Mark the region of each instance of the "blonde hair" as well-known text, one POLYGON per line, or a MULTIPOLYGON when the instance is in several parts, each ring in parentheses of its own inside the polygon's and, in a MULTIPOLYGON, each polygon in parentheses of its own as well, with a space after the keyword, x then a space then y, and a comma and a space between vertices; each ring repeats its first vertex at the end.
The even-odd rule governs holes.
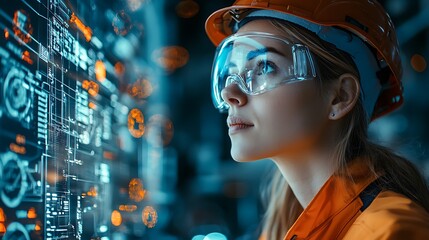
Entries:
MULTIPOLYGON (((337 174, 347 173, 347 164, 358 157, 368 165, 374 175, 378 177, 381 189, 386 189, 401 193, 419 204, 429 212, 429 190, 424 178, 414 165, 404 158, 395 154, 391 150, 368 141, 367 132, 368 124, 362 102, 359 100, 354 108, 345 118, 342 124, 338 144, 333 156, 337 160, 336 164, 337 174)), ((270 182, 262 193, 263 202, 266 210, 262 224, 262 239, 271 240, 283 239, 286 233, 297 219, 303 210, 278 168, 275 172, 270 182)), ((314 55, 319 69, 320 79, 318 83, 322 94, 323 89, 329 86, 330 81, 334 80, 344 73, 349 73, 359 77, 359 74, 353 61, 349 55, 339 50, 333 45, 323 41, 314 34, 303 28, 294 24, 278 20, 270 20, 274 27, 284 31, 286 35, 307 46, 314 55)))

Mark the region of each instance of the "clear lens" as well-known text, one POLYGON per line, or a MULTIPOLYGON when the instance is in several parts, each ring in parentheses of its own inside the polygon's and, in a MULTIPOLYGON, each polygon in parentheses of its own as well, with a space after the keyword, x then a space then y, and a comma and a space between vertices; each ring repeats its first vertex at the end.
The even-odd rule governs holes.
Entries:
POLYGON ((221 91, 230 84, 237 84, 244 93, 251 95, 257 95, 273 89, 282 84, 312 79, 316 78, 316 73, 311 54, 307 47, 303 45, 291 43, 279 36, 263 33, 247 33, 233 35, 223 41, 217 49, 212 72, 212 82, 213 100, 215 107, 221 110, 227 110, 229 106, 223 100, 221 96, 221 91))

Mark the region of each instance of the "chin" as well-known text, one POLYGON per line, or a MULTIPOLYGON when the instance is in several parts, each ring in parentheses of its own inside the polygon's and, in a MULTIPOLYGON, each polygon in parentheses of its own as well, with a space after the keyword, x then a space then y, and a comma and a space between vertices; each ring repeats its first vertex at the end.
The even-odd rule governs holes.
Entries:
POLYGON ((266 158, 266 157, 251 151, 247 150, 239 149, 232 147, 230 152, 233 159, 237 162, 251 162, 266 158))

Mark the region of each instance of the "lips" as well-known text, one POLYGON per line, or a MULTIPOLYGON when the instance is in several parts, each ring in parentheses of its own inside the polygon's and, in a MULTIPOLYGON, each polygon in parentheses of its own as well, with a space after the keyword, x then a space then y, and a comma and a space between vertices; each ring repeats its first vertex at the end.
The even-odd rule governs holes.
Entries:
POLYGON ((254 126, 252 123, 239 117, 235 116, 229 116, 227 119, 227 124, 229 128, 229 132, 232 133, 242 130, 250 128, 254 126))

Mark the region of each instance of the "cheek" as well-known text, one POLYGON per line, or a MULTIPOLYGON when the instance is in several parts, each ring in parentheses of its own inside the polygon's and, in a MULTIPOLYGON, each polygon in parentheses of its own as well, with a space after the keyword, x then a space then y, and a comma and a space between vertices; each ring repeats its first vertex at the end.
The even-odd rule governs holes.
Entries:
POLYGON ((258 107, 262 110, 258 112, 261 134, 264 139, 260 139, 265 143, 269 143, 266 149, 271 149, 272 153, 279 151, 289 151, 286 149, 301 149, 310 145, 318 134, 321 128, 326 120, 325 115, 326 107, 323 100, 314 91, 300 92, 296 91, 288 94, 280 92, 272 95, 258 107))

